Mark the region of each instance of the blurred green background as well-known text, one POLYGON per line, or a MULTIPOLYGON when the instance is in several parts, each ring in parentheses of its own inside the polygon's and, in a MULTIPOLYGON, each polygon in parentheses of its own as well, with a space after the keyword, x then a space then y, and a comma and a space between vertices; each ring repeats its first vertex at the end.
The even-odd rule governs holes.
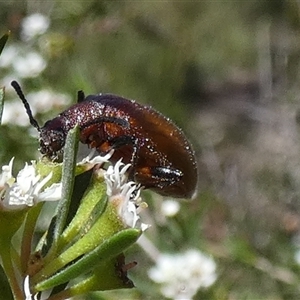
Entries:
MULTIPOLYGON (((199 195, 193 202, 180 202, 180 210, 175 217, 165 217, 160 210, 163 199, 157 195, 145 193, 150 208, 145 218, 152 226, 145 235, 161 252, 179 252, 191 248, 199 249, 211 255, 216 260, 218 278, 214 285, 198 292, 194 299, 300 299, 300 202, 299 198, 300 168, 300 138, 299 133, 300 109, 300 2, 295 0, 287 1, 107 1, 87 0, 77 1, 8 1, 0 2, 0 35, 12 30, 7 46, 13 45, 23 56, 32 51, 38 52, 46 62, 45 69, 35 76, 22 77, 9 65, 0 67, 0 84, 6 86, 6 104, 17 99, 9 84, 13 78, 20 82, 30 103, 30 94, 45 89, 72 97, 69 104, 54 106, 44 112, 37 109, 35 116, 41 124, 75 102, 77 90, 84 90, 87 95, 102 92, 118 94, 152 106, 170 118, 182 128, 193 144, 197 155, 199 170, 199 195), (46 32, 30 41, 22 38, 21 24, 25 17, 38 12, 50 18, 50 25, 46 32)), ((3 124, 0 130, 0 162, 6 165, 12 156, 16 157, 16 170, 26 162, 38 157, 36 134, 30 126, 19 126, 12 121, 3 124)), ((147 271, 153 263, 142 249, 137 246, 129 251, 127 258, 139 262, 129 273, 137 289, 91 295, 88 299, 161 299, 158 287, 148 278, 147 271)))

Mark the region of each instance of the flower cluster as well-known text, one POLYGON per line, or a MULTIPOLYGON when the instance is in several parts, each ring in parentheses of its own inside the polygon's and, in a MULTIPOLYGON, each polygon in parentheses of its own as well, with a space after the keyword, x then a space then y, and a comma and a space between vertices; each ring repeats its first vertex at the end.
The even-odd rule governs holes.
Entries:
MULTIPOLYGON (((35 116, 37 112, 41 113, 45 113, 59 107, 65 107, 71 100, 69 96, 65 94, 54 92, 49 89, 44 89, 37 92, 32 92, 27 95, 30 100, 30 105, 33 116, 35 116)), ((29 121, 28 117, 24 111, 24 107, 22 102, 18 99, 11 101, 7 101, 4 107, 3 115, 2 120, 2 124, 8 124, 12 123, 21 126, 25 126, 29 125, 29 121)))
POLYGON ((48 29, 50 25, 50 19, 44 15, 39 13, 35 13, 25 17, 22 21, 22 25, 21 34, 22 40, 27 41, 27 42, 32 40, 37 37, 45 33, 48 29))
MULTIPOLYGON (((24 79, 28 80, 33 79, 41 75, 48 65, 47 56, 43 54, 43 46, 45 42, 41 43, 40 40, 48 31, 50 24, 50 19, 46 16, 39 13, 35 13, 24 18, 21 23, 21 27, 20 42, 11 43, 3 49, 0 59, 0 68, 2 76, 0 82, 0 86, 5 86, 7 95, 10 93, 15 96, 15 92, 10 87, 11 81, 16 79, 20 80, 24 79), (23 44, 19 43, 26 42, 23 44)), ((44 113, 56 108, 64 107, 72 101, 69 96, 65 94, 55 92, 48 88, 35 92, 31 92, 28 96, 30 99, 33 116, 35 116, 37 112, 44 113)), ((13 123, 14 125, 25 126, 29 124, 28 117, 24 112, 24 108, 19 98, 11 101, 6 101, 2 120, 2 124, 6 124, 13 123)))
MULTIPOLYGON (((127 248, 138 239, 140 235, 148 226, 140 222, 139 210, 141 206, 140 199, 140 186, 132 182, 128 182, 126 172, 131 165, 125 165, 120 161, 106 170, 102 168, 103 164, 107 163, 113 152, 103 156, 93 156, 93 152, 76 165, 76 175, 93 169, 93 178, 72 220, 64 230, 52 241, 54 250, 42 257, 37 253, 38 263, 31 262, 22 273, 30 275, 23 278, 23 289, 26 299, 34 299, 39 292, 46 293, 53 287, 69 281, 80 275, 86 275, 89 282, 89 289, 87 290, 86 283, 81 283, 74 288, 70 287, 62 293, 67 293, 69 297, 91 290, 102 290, 108 288, 118 288, 133 287, 131 281, 127 278, 126 271, 136 264, 132 263, 126 265, 120 262, 120 257, 127 248), (99 210, 95 208, 100 205, 107 208, 99 210), (103 279, 103 270, 107 273, 107 278, 103 279), (104 184, 106 188, 106 195, 102 193, 104 184), (40 259, 44 260, 40 268, 40 259), (90 269, 94 270, 91 276, 90 269)), ((3 166, 0 176, 0 211, 8 213, 12 211, 28 211, 38 203, 42 201, 60 200, 60 204, 68 199, 63 199, 62 183, 53 183, 54 172, 61 174, 63 164, 54 164, 50 161, 28 164, 19 172, 16 178, 12 175, 13 158, 8 165, 3 166), (49 169, 46 176, 40 176, 39 171, 45 174, 45 169, 49 169)), ((20 260, 24 266, 27 266, 29 257, 20 256, 20 260)), ((25 225, 26 229, 30 233, 35 226, 35 222, 25 225)), ((58 210, 57 219, 64 220, 59 214, 64 214, 64 210, 58 210)), ((2 225, 9 227, 6 223, 6 219, 2 219, 2 225)), ((28 239, 28 233, 24 232, 25 241, 28 239)), ((55 227, 60 228, 59 221, 55 227)))
POLYGON ((139 213, 141 209, 146 207, 146 203, 141 202, 140 195, 140 185, 138 185, 132 181, 127 181, 126 171, 130 168, 130 164, 124 165, 120 159, 115 166, 109 166, 104 176, 107 184, 107 195, 110 197, 110 201, 114 203, 117 207, 118 213, 122 218, 124 222, 128 227, 133 228, 141 228, 143 232, 145 230, 150 226, 140 222, 140 218, 139 213))
POLYGON ((0 68, 9 70, 7 77, 14 77, 15 74, 22 78, 33 78, 38 76, 42 72, 43 72, 47 65, 46 59, 40 54, 39 48, 40 47, 36 46, 38 37, 44 34, 48 29, 50 25, 50 21, 49 18, 41 14, 36 13, 26 17, 22 20, 21 29, 21 37, 22 41, 27 42, 27 48, 21 47, 16 43, 12 44, 5 48, 1 56, 0 64, 0 68))
POLYGON ((166 297, 173 299, 182 299, 187 300, 192 298, 200 288, 206 288, 210 286, 215 282, 217 277, 216 272, 216 265, 213 259, 197 250, 189 250, 182 254, 160 254, 157 260, 156 266, 149 270, 149 277, 155 282, 160 284, 161 288, 161 293, 166 297))
POLYGON ((36 166, 34 162, 30 165, 26 163, 24 168, 19 172, 16 178, 12 175, 13 162, 14 158, 12 158, 9 164, 2 167, 2 172, 0 175, 0 207, 7 210, 14 209, 22 209, 27 206, 32 206, 37 203, 43 201, 55 201, 61 199, 61 183, 57 183, 53 184, 49 187, 45 188, 45 186, 52 177, 52 173, 50 173, 45 178, 41 178, 41 175, 37 174, 36 166))

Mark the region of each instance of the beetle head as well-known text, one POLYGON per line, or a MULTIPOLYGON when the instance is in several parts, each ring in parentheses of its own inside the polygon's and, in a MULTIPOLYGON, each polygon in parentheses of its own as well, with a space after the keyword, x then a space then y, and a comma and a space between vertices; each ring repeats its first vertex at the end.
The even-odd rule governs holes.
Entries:
MULTIPOLYGON (((61 128, 53 129, 47 127, 48 121, 43 128, 40 129, 40 140, 39 138, 40 146, 40 152, 48 157, 53 159, 61 156, 62 154, 63 147, 65 143, 65 135, 62 129, 61 128)), ((56 119, 52 120, 53 121, 56 119)))
POLYGON ((62 126, 62 122, 58 117, 45 123, 45 125, 41 128, 38 123, 33 116, 31 109, 28 102, 25 97, 20 86, 16 81, 12 81, 11 85, 15 90, 23 103, 29 118, 31 125, 35 127, 39 131, 40 135, 40 152, 50 158, 55 159, 61 156, 63 147, 65 143, 65 134, 62 126))

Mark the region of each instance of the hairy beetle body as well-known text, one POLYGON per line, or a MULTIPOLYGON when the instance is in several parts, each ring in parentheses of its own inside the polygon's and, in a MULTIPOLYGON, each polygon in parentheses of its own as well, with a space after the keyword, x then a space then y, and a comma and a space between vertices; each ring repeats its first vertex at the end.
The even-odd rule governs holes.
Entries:
MULTIPOLYGON (((78 125, 80 129, 80 141, 92 148, 96 148, 102 155, 113 149, 115 150, 111 159, 114 163, 122 157, 124 163, 131 163, 129 174, 130 178, 138 182, 146 188, 150 188, 163 195, 178 197, 191 198, 195 194, 197 185, 197 166, 194 151, 182 131, 170 120, 152 108, 137 103, 119 96, 108 94, 90 95, 85 98, 82 92, 78 94, 80 102, 67 109, 51 120, 47 121, 43 127, 36 126, 40 132, 40 152, 49 157, 54 158, 63 148, 68 131, 78 125)), ((37 124, 27 109, 32 124, 37 124)), ((24 101, 19 93, 20 98, 24 101)))

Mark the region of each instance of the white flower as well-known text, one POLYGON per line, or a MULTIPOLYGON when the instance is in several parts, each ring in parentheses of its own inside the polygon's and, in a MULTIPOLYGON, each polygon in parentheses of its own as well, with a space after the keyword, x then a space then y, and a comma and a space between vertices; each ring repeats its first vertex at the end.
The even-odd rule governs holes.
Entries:
MULTIPOLYGON (((55 93, 49 90, 44 90, 37 92, 28 94, 27 98, 30 99, 30 106, 33 116, 35 116, 37 112, 44 113, 53 109, 57 107, 61 107, 66 105, 70 102, 70 98, 67 95, 55 93)), ((30 123, 23 104, 21 100, 17 99, 18 100, 9 101, 5 102, 4 107, 2 120, 2 124, 12 123, 16 125, 23 126, 28 126, 30 123)), ((9 88, 11 82, 15 77, 10 77, 6 79, 9 88)))
POLYGON ((169 199, 162 201, 161 208, 161 210, 164 216, 168 217, 172 217, 176 215, 179 211, 180 209, 180 205, 178 201, 172 200, 170 199, 168 200, 169 199))
POLYGON ((50 90, 45 89, 37 92, 28 93, 27 98, 30 99, 30 106, 36 108, 34 109, 40 113, 44 113, 49 111, 55 108, 65 107, 67 105, 71 102, 71 98, 68 95, 54 92, 50 90))
MULTIPOLYGON (((115 165, 116 166, 109 166, 105 175, 105 177, 107 185, 107 192, 108 196, 113 196, 117 194, 122 192, 127 181, 126 171, 130 168, 130 164, 125 165, 120 159, 115 165)), ((131 182, 127 182, 130 184, 131 186, 131 182)))
POLYGON ((0 204, 3 208, 8 209, 22 209, 27 206, 32 206, 38 202, 43 201, 55 201, 60 199, 62 191, 61 183, 57 183, 53 184, 49 187, 44 190, 43 189, 45 185, 52 177, 52 173, 42 179, 40 175, 36 174, 35 164, 29 165, 26 163, 24 168, 18 173, 17 178, 14 178, 11 173, 13 158, 7 166, 2 166, 2 174, 0 174, 0 180, 1 184, 0 188, 3 188, 0 192, 1 200, 0 204))
POLYGON ((141 209, 146 207, 146 203, 140 203, 140 193, 141 187, 132 181, 127 182, 127 178, 126 171, 130 168, 130 164, 125 165, 120 160, 113 166, 109 166, 107 170, 104 175, 105 180, 107 185, 107 194, 110 198, 110 201, 115 204, 118 210, 118 214, 126 225, 131 228, 139 228, 143 231, 149 227, 147 224, 141 223, 139 213, 141 209))
POLYGON ((49 18, 39 13, 35 13, 26 17, 22 20, 22 23, 21 36, 24 41, 28 41, 31 40, 37 36, 41 35, 47 31, 49 27, 50 23, 50 22, 49 18))
POLYGON ((19 54, 19 50, 17 46, 15 45, 7 45, 3 50, 0 57, 0 67, 2 68, 6 68, 10 67, 15 59, 18 55, 19 54))
POLYGON ((173 299, 183 299, 187 300, 192 298, 197 292, 199 288, 205 288, 211 286, 215 281, 217 277, 216 272, 216 265, 213 259, 197 250, 189 250, 182 254, 162 254, 158 257, 156 266, 150 269, 148 275, 152 280, 161 285, 161 293, 166 297, 173 299))
POLYGON ((47 64, 47 63, 44 59, 39 53, 35 52, 30 52, 23 55, 24 56, 19 56, 15 57, 15 59, 12 64, 15 71, 18 75, 19 77, 26 78, 31 78, 36 77, 46 68, 47 64))

